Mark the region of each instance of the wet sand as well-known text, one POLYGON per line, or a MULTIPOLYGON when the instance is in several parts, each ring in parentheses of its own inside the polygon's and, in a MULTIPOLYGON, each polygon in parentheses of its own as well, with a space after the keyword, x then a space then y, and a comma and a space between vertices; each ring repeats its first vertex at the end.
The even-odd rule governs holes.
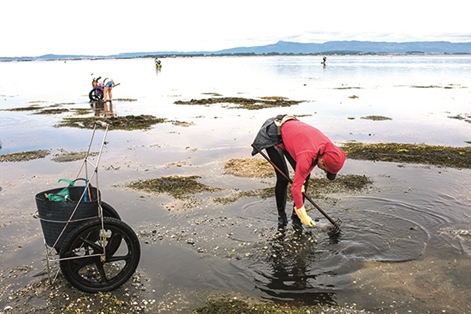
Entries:
MULTIPOLYGON (((126 284, 113 292, 93 295, 77 291, 59 274, 55 284, 49 284, 42 247, 42 234, 33 201, 34 194, 55 186, 58 177, 68 177, 79 168, 83 154, 71 152, 45 154, 40 150, 34 159, 35 152, 3 155, 0 165, 4 180, 0 191, 2 199, 2 257, 4 261, 0 277, 2 284, 0 303, 5 312, 22 313, 45 313, 61 311, 65 313, 82 313, 102 311, 108 313, 177 312, 190 312, 205 305, 208 298, 220 293, 251 302, 263 301, 259 292, 247 291, 253 284, 251 277, 234 279, 235 284, 204 284, 215 277, 203 272, 220 272, 220 277, 229 276, 224 270, 250 265, 258 260, 267 261, 281 247, 287 258, 303 253, 306 245, 328 242, 329 223, 313 209, 309 212, 318 219, 318 227, 312 232, 305 232, 301 236, 289 227, 281 239, 276 227, 275 214, 269 209, 273 198, 270 191, 274 181, 263 158, 232 158, 231 153, 206 161, 207 154, 188 159, 182 156, 199 154, 198 146, 187 152, 173 154, 172 161, 155 166, 150 158, 136 157, 153 155, 156 148, 150 145, 122 149, 116 156, 108 151, 103 155, 107 162, 101 167, 100 186, 106 200, 117 209, 125 222, 131 225, 140 238, 143 256, 137 272, 126 284), (157 179, 169 181, 176 178, 191 178, 189 186, 187 180, 181 180, 182 192, 149 189, 132 183, 152 183, 159 187, 157 179), (169 285, 171 276, 180 276, 177 283, 169 285), (201 266, 202 260, 208 260, 209 266, 201 266), (202 274, 194 274, 192 267, 202 274), (260 212, 257 207, 268 207, 260 212), (196 283, 190 283, 193 276, 196 283)), ((349 275, 343 292, 326 288, 325 296, 321 291, 314 297, 327 298, 321 303, 344 306, 342 313, 354 313, 353 303, 374 312, 394 313, 403 311, 456 313, 469 311, 471 304, 468 300, 470 287, 466 285, 470 263, 466 256, 449 259, 434 247, 425 246, 412 253, 412 257, 407 262, 356 260, 350 266, 349 275)), ((377 195, 386 189, 400 190, 405 193, 414 187, 405 187, 397 172, 403 168, 423 172, 459 172, 454 164, 439 164, 439 169, 432 162, 438 158, 433 155, 429 163, 410 163, 409 153, 427 158, 428 151, 413 152, 418 146, 396 144, 391 153, 398 158, 385 163, 392 177, 374 175, 366 172, 367 181, 359 180, 362 175, 353 175, 353 183, 328 188, 317 194, 320 204, 335 216, 342 215, 346 230, 354 228, 350 214, 354 216, 358 198, 377 195)), ((368 146, 369 157, 350 152, 352 167, 346 169, 346 183, 351 169, 361 169, 381 162, 386 154, 380 147, 368 146)), ((467 157, 470 149, 442 149, 442 153, 467 157)), ((295 303, 302 305, 307 296, 301 294, 299 300, 294 294, 295 303)), ((469 168, 469 156, 464 161, 458 168, 469 168)), ((447 176, 443 176, 444 185, 451 179, 447 176)), ((412 225, 407 228, 412 233, 416 227, 412 225)))
MULTIPOLYGON (((15 104, 4 115, 9 130, 18 125, 19 137, 7 144, 34 146, 32 151, 7 154, 0 150, 1 247, 2 265, 0 272, 0 311, 18 313, 97 313, 188 313, 204 306, 215 309, 235 306, 237 299, 250 305, 269 300, 268 307, 283 304, 296 306, 324 304, 323 312, 347 313, 365 310, 386 313, 470 313, 469 236, 469 148, 413 144, 423 142, 465 146, 470 140, 466 127, 469 122, 467 84, 456 84, 455 80, 467 82, 467 76, 440 73, 415 78, 408 69, 392 77, 387 75, 394 67, 386 66, 371 74, 362 66, 349 73, 352 60, 334 62, 319 72, 314 68, 283 67, 288 58, 267 72, 247 59, 252 68, 262 70, 247 75, 245 64, 236 63, 228 72, 226 66, 237 59, 214 59, 225 76, 211 70, 211 63, 187 63, 188 59, 166 65, 171 71, 159 73, 158 81, 147 75, 146 59, 137 62, 115 61, 106 66, 130 69, 117 93, 124 98, 116 98, 113 109, 102 104, 90 105, 86 94, 81 99, 83 76, 89 63, 67 62, 67 73, 78 73, 66 85, 56 89, 65 95, 53 95, 51 101, 36 101, 30 98, 45 99, 44 87, 38 86, 39 92, 25 94, 9 84, 5 103, 15 104), (48 283, 42 233, 34 202, 35 193, 57 186, 58 178, 73 178, 81 165, 91 126, 97 117, 113 124, 99 170, 103 199, 114 206, 124 221, 132 227, 140 239, 142 256, 137 272, 128 282, 114 292, 90 295, 73 288, 60 273, 54 285, 48 283), (330 223, 310 205, 309 212, 316 220, 317 228, 300 232, 290 225, 282 233, 277 230, 273 194, 274 174, 261 157, 250 157, 250 142, 265 117, 292 111, 335 137, 348 153, 349 159, 338 180, 329 184, 316 170, 308 192, 329 215, 342 220, 342 234, 339 238, 329 236, 330 223), (231 302, 214 305, 206 300, 228 295, 231 302), (277 92, 292 98, 270 95, 277 92), (136 80, 136 72, 146 78, 136 80), (180 73, 175 66, 185 66, 180 73), (188 68, 205 70, 188 72, 188 68), (61 97, 68 102, 56 103, 61 97)), ((62 69, 66 65, 48 63, 43 69, 62 69)), ((3 144, 11 140, 3 134, 3 144)))

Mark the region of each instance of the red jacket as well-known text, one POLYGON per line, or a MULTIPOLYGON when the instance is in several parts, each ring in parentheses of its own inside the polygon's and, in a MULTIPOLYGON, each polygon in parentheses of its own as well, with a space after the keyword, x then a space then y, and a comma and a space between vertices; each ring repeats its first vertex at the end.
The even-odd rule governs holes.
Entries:
POLYGON ((321 131, 316 128, 298 120, 289 120, 282 125, 281 130, 282 139, 283 143, 279 145, 280 148, 288 152, 291 157, 296 161, 296 166, 293 183, 291 189, 292 196, 297 209, 303 207, 302 186, 306 178, 312 171, 317 164, 317 156, 324 153, 326 143, 332 143, 321 131))

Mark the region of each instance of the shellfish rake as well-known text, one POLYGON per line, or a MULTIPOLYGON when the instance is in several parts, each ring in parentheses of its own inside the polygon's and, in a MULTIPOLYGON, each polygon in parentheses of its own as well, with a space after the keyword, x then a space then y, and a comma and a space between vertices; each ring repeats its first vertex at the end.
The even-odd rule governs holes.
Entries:
MULTIPOLYGON (((333 226, 332 232, 335 234, 340 232, 341 219, 337 219, 337 221, 335 221, 316 204, 305 192, 302 192, 303 196, 320 212, 324 215, 323 216, 329 220, 333 226)), ((252 147, 258 151, 275 169, 278 172, 287 180, 292 184, 293 182, 289 176, 285 174, 282 170, 271 161, 268 156, 261 151, 255 144, 252 144, 252 147)))

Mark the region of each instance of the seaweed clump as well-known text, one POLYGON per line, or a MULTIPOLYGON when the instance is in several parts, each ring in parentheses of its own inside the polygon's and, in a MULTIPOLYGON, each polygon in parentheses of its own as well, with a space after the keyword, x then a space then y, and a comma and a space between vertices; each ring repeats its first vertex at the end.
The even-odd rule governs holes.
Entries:
POLYGON ((284 107, 288 107, 299 104, 302 101, 289 100, 283 97, 263 97, 260 99, 254 99, 238 97, 218 97, 213 98, 197 99, 192 99, 188 101, 180 101, 182 100, 175 101, 175 104, 180 105, 202 105, 207 106, 215 104, 232 104, 237 105, 237 108, 252 110, 257 110, 267 108, 284 107))
POLYGON ((3 109, 6 111, 20 112, 23 111, 34 111, 42 108, 37 105, 31 105, 27 107, 22 107, 7 109, 3 109))
POLYGON ((372 115, 368 116, 359 118, 361 119, 377 121, 391 120, 393 119, 388 117, 376 115, 372 115))
POLYGON ((261 178, 274 177, 275 175, 274 168, 266 160, 259 158, 234 158, 227 161, 224 168, 225 174, 229 174, 242 177, 256 177, 261 178))
MULTIPOLYGON (((59 154, 55 154, 51 160, 55 162, 63 163, 64 162, 68 162, 85 159, 87 156, 87 152, 66 152, 65 150, 59 154)), ((99 152, 90 152, 88 156, 97 156, 99 152)))
POLYGON ((264 199, 265 199, 276 196, 275 195, 273 186, 268 188, 258 189, 251 190, 237 191, 228 196, 224 197, 221 197, 213 198, 213 201, 217 203, 226 204, 234 203, 234 202, 243 197, 256 197, 264 199))
POLYGON ((210 187, 196 181, 201 177, 197 176, 190 176, 186 177, 180 176, 169 176, 154 179, 134 181, 126 186, 135 190, 141 190, 152 193, 166 193, 175 198, 182 199, 189 195, 204 192, 212 192, 220 190, 220 189, 210 187))
POLYGON ((99 119, 96 117, 66 117, 55 127, 73 127, 85 129, 93 129, 97 120, 100 120, 109 124, 111 130, 136 130, 141 129, 145 130, 149 129, 152 125, 165 122, 165 118, 157 118, 151 115, 138 115, 140 116, 128 115, 130 116, 117 117, 119 116, 105 117, 100 117, 99 119))
MULTIPOLYGON (((370 186, 372 182, 369 178, 363 175, 338 175, 334 181, 331 181, 325 178, 310 178, 309 183, 309 187, 307 191, 308 194, 316 198, 326 198, 326 195, 336 193, 349 193, 360 192, 370 186)), ((267 188, 257 189, 251 190, 237 191, 228 196, 215 198, 212 201, 223 204, 227 204, 232 203, 243 197, 256 197, 266 199, 275 196, 275 190, 272 186, 267 188)), ((291 193, 288 193, 287 197, 290 201, 292 200, 291 193)))
POLYGON ((42 115, 48 115, 61 114, 70 110, 66 108, 53 108, 51 109, 44 109, 40 111, 35 113, 35 114, 42 115))
POLYGON ((51 153, 50 152, 49 150, 36 150, 34 151, 30 151, 14 153, 8 154, 0 155, 0 162, 18 162, 27 161, 31 160, 44 158, 51 153))
POLYGON ((382 143, 377 144, 347 143, 341 147, 346 153, 348 158, 362 160, 411 163, 431 165, 456 168, 471 168, 471 148, 467 147, 453 147, 437 146, 421 144, 382 143))
POLYGON ((471 123, 471 114, 467 114, 467 113, 465 114, 460 114, 453 116, 448 116, 448 118, 460 120, 463 120, 468 123, 471 123))
POLYGON ((309 183, 308 192, 314 192, 313 196, 318 198, 324 195, 334 193, 359 192, 369 187, 373 182, 369 178, 364 175, 354 175, 350 174, 346 175, 338 174, 336 179, 332 181, 327 179, 323 177, 314 178, 310 178, 309 183))
POLYGON ((281 302, 277 303, 273 302, 260 302, 234 297, 225 296, 221 297, 209 297, 206 301, 205 305, 192 311, 192 314, 215 314, 219 313, 232 314, 246 313, 244 314, 302 314, 309 313, 313 314, 330 313, 359 313, 354 306, 347 306, 343 307, 317 304, 315 305, 310 305, 298 304, 301 302, 297 302, 293 305, 287 302, 281 302))
MULTIPOLYGON (((308 192, 314 192, 316 197, 323 197, 327 194, 338 193, 349 193, 362 191, 372 184, 372 181, 364 175, 346 175, 340 174, 333 182, 323 177, 315 178, 310 178, 309 183, 310 188, 308 192)), ((275 173, 274 169, 266 160, 259 158, 239 158, 228 160, 225 165, 225 174, 228 174, 241 177, 258 178, 263 178, 274 177, 275 173)), ((219 203, 226 204, 234 202, 240 198, 245 197, 257 197, 265 199, 274 196, 274 187, 256 189, 252 190, 234 191, 230 196, 214 198, 213 201, 219 203)), ((291 197, 290 192, 288 196, 291 197)))

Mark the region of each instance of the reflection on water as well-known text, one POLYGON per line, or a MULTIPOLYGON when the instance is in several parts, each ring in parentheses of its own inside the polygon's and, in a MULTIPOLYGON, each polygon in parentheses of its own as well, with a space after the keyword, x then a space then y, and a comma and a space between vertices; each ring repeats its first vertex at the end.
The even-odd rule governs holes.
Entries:
POLYGON ((91 100, 90 105, 93 110, 94 114, 94 116, 99 117, 111 117, 116 116, 116 113, 114 113, 113 108, 113 102, 111 101, 104 102, 102 101, 92 101, 91 100))
POLYGON ((316 269, 317 260, 316 241, 311 232, 303 232, 302 228, 296 228, 292 234, 284 230, 280 231, 269 244, 271 257, 269 257, 267 262, 269 266, 266 273, 262 271, 263 268, 254 270, 259 276, 254 279, 257 288, 266 294, 265 298, 280 302, 285 301, 293 301, 297 304, 311 305, 320 304, 335 304, 333 297, 334 293, 328 289, 334 288, 328 284, 325 285, 319 282, 318 277, 336 275, 329 271, 325 271, 321 269, 316 269))
MULTIPOLYGON (((330 56, 326 69, 322 67, 317 56, 274 56, 263 57, 171 58, 164 60, 165 70, 158 69, 153 58, 113 60, 76 60, 65 63, 52 61, 18 62, 0 62, 0 96, 0 109, 21 108, 33 104, 43 107, 87 108, 89 104, 90 73, 108 73, 121 83, 114 93, 114 106, 119 106, 119 115, 135 115, 148 114, 167 119, 188 122, 198 122, 191 129, 196 144, 201 145, 201 139, 214 141, 217 146, 224 132, 212 135, 208 130, 225 130, 244 145, 253 139, 253 132, 270 116, 285 112, 301 115, 306 122, 317 126, 335 141, 357 141, 376 142, 380 141, 456 145, 464 145, 468 138, 470 124, 447 117, 469 113, 471 57, 463 56, 410 57, 362 56, 330 56), (212 95, 253 98, 279 96, 305 101, 296 106, 263 110, 229 110, 221 105, 206 106, 174 105, 175 101, 212 97, 212 95), (392 120, 379 122, 360 119, 369 115, 389 116, 392 120), (118 99, 136 99, 133 103, 118 99), (58 81, 57 77, 68 77, 58 81)), ((30 128, 32 124, 43 127, 29 134, 37 145, 50 137, 43 138, 41 132, 68 114, 37 117, 33 111, 1 113, 0 118, 2 137, 14 137, 16 130, 6 127, 11 119, 22 119, 17 127, 30 128)), ((54 140, 46 145, 68 146, 70 151, 74 142, 54 140)), ((10 150, 17 152, 32 146, 13 145, 10 150)))
POLYGON ((403 206, 400 200, 371 199, 367 201, 369 209, 365 209, 356 211, 354 216, 345 215, 343 228, 341 250, 344 255, 349 257, 366 261, 401 262, 415 259, 422 255, 425 249, 429 236, 427 229, 431 226, 430 216, 424 217, 427 220, 418 220, 416 208, 403 206))
MULTIPOLYGON (((433 260, 438 269, 448 269, 450 260, 471 252, 469 198, 467 193, 460 199, 460 186, 469 187, 469 171, 447 169, 442 171, 437 169, 410 165, 403 168, 387 163, 370 164, 358 161, 351 161, 349 166, 361 173, 362 165, 368 165, 368 176, 375 179, 374 186, 382 190, 350 196, 342 195, 342 199, 336 201, 336 205, 321 202, 323 208, 333 217, 340 217, 342 221, 341 231, 335 238, 329 233, 330 223, 314 208, 308 213, 317 220, 317 228, 299 230, 289 225, 283 232, 275 231, 252 250, 246 250, 254 254, 247 260, 240 260, 241 264, 253 274, 256 289, 262 292, 262 297, 279 302, 295 302, 301 304, 334 304, 346 299, 360 302, 361 295, 375 295, 374 301, 370 299, 363 304, 379 304, 402 293, 400 285, 410 280, 418 280, 427 275, 407 267, 409 262, 418 263, 424 259, 433 260), (357 273, 365 273, 364 267, 372 267, 371 272, 376 273, 382 266, 394 275, 383 277, 363 278, 357 273), (378 287, 379 283, 393 288, 389 290, 378 287)), ((249 204, 244 207, 244 214, 258 221, 259 226, 264 224, 263 216, 272 212, 274 225, 276 217, 275 205, 269 202, 261 204, 249 204)), ((419 297, 425 292, 409 286, 409 298, 419 297)), ((461 288, 467 279, 459 279, 461 288)), ((464 284, 466 291, 471 289, 468 284, 464 284)), ((439 305, 429 304, 433 308, 439 305)))
MULTIPOLYGON (((31 100, 42 106, 93 109, 91 115, 98 117, 149 114, 172 121, 193 122, 188 128, 164 122, 147 131, 110 131, 103 159, 104 167, 100 187, 106 197, 139 234, 162 234, 163 240, 145 238, 141 267, 151 279, 149 291, 207 287, 229 291, 235 289, 267 299, 305 304, 334 304, 340 301, 356 302, 362 307, 375 308, 394 301, 408 299, 427 305, 441 296, 460 301, 465 312, 471 287, 466 273, 454 264, 468 266, 471 247, 469 204, 471 200, 470 171, 424 166, 348 160, 342 172, 347 174, 365 175, 373 181, 373 188, 354 195, 330 195, 318 201, 330 216, 342 219, 341 233, 335 238, 325 231, 330 223, 313 208, 310 213, 319 226, 311 230, 294 230, 290 224, 283 234, 276 230, 276 207, 273 199, 242 198, 233 204, 223 205, 213 202, 213 195, 183 201, 196 207, 186 206, 175 213, 178 202, 165 196, 152 196, 123 188, 129 181, 175 175, 198 175, 205 184, 226 189, 221 194, 274 186, 270 180, 235 178, 224 174, 223 163, 231 158, 250 158, 250 144, 261 123, 282 111, 302 115, 303 121, 318 126, 335 141, 406 142, 460 146, 469 138, 471 124, 447 117, 469 111, 471 57, 437 57, 330 57, 324 69, 317 58, 306 57, 226 58, 173 58, 165 61, 165 71, 157 71, 153 59, 10 63, 0 65, 1 110, 30 106, 31 100), (208 93, 244 97, 282 96, 306 101, 297 106, 253 111, 227 108, 221 105, 207 106, 175 106, 174 101, 209 97, 208 93), (90 73, 108 73, 122 82, 113 103, 88 103, 90 73), (390 121, 369 121, 360 118, 370 114, 392 117, 390 121), (418 284, 406 291, 404 282, 424 282, 435 287, 433 292, 418 284), (138 99, 132 104, 119 98, 138 99), (415 88, 411 86, 441 86, 432 88, 415 88), (69 80, 53 80, 66 76, 69 80)), ((90 130, 53 127, 69 112, 58 115, 38 115, 33 111, 6 111, 0 113, 1 154, 36 149, 79 151, 87 147, 90 130)), ((45 159, 19 164, 0 164, 3 176, 0 189, 5 220, 19 212, 30 216, 32 198, 18 200, 18 196, 39 191, 59 178, 74 175, 76 167, 45 159)), ((7 265, 15 265, 19 253, 21 258, 39 255, 37 247, 26 241, 21 250, 18 245, 9 251, 7 265)), ((33 239, 39 238, 38 230, 13 223, 3 233, 13 234, 16 227, 33 239)), ((13 235, 4 239, 5 247, 15 239, 13 235)))
POLYGON ((257 275, 254 279, 257 289, 265 293, 265 298, 281 301, 294 301, 304 304, 333 304, 336 293, 350 289, 351 284, 344 276, 362 267, 362 263, 368 261, 391 262, 403 262, 415 260, 424 254, 429 237, 430 228, 437 223, 435 215, 427 215, 421 219, 417 214, 417 209, 407 204, 399 204, 398 200, 376 199, 356 199, 349 203, 368 204, 369 209, 359 209, 343 213, 341 232, 337 234, 326 232, 330 227, 329 222, 319 218, 318 227, 310 231, 293 227, 277 233, 269 243, 269 248, 257 262, 249 266, 257 275), (260 265, 265 262, 269 267, 260 265))

